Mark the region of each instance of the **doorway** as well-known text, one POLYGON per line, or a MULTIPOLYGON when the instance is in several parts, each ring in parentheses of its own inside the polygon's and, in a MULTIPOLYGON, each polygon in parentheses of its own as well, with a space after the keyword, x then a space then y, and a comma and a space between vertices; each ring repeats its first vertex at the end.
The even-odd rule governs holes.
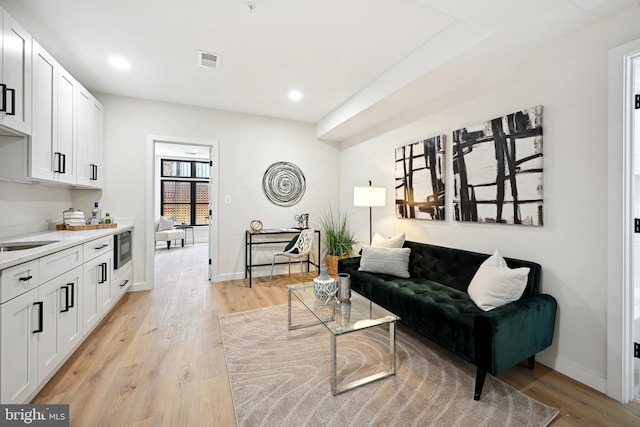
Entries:
MULTIPOLYGON (((631 70, 629 74, 631 81, 627 83, 633 102, 633 108, 630 112, 630 118, 628 122, 629 129, 628 133, 632 144, 633 162, 633 175, 632 188, 634 225, 632 266, 633 270, 631 291, 632 311, 632 333, 634 345, 640 342, 640 51, 630 59, 631 70)), ((640 359, 636 355, 633 359, 633 398, 636 402, 640 402, 640 359)))
POLYGON ((183 249, 181 241, 177 241, 170 246, 158 243, 160 247, 154 243, 156 220, 162 216, 173 218, 175 227, 184 230, 184 249, 203 254, 202 261, 206 266, 209 280, 214 280, 217 274, 217 222, 218 208, 217 204, 218 186, 218 148, 215 142, 191 140, 180 138, 154 137, 149 136, 149 169, 153 178, 149 180, 151 184, 148 188, 151 196, 147 198, 149 205, 146 211, 150 213, 149 238, 154 249, 147 258, 152 268, 147 268, 147 275, 154 284, 154 274, 155 252, 161 248, 166 253, 183 249))
POLYGON ((608 199, 608 244, 607 329, 607 360, 606 394, 623 403, 636 400, 640 392, 640 360, 635 355, 634 343, 640 342, 640 235, 635 219, 640 217, 640 128, 638 102, 635 95, 640 94, 640 39, 611 50, 609 54, 609 97, 608 180, 609 184, 608 199))

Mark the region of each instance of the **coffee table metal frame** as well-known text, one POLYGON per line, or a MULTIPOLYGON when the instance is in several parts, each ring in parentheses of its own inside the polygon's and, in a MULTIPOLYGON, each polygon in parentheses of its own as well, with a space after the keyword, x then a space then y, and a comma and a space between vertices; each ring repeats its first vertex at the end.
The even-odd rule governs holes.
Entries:
POLYGON ((399 317, 377 305, 366 298, 353 291, 350 303, 358 308, 352 311, 362 317, 350 318, 348 322, 341 322, 340 315, 335 312, 340 309, 341 304, 334 300, 330 300, 326 305, 322 303, 313 296, 313 284, 288 286, 288 330, 295 330, 321 324, 325 326, 331 333, 331 392, 334 396, 372 382, 377 381, 395 375, 396 369, 396 351, 395 324, 399 317), (388 324, 389 330, 389 369, 350 382, 342 386, 338 385, 337 370, 337 336, 377 326, 383 326, 388 324), (302 304, 309 311, 316 317, 317 321, 300 324, 292 325, 291 304, 293 294, 302 304), (315 310, 314 306, 321 308, 315 310), (368 310, 368 315, 363 315, 368 310))

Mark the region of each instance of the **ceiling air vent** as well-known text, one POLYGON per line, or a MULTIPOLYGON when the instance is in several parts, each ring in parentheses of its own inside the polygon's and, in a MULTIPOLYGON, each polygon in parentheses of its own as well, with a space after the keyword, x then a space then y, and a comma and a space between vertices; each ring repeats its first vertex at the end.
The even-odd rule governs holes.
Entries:
POLYGON ((207 68, 218 69, 220 61, 220 56, 216 54, 202 51, 198 51, 198 64, 202 67, 207 68))

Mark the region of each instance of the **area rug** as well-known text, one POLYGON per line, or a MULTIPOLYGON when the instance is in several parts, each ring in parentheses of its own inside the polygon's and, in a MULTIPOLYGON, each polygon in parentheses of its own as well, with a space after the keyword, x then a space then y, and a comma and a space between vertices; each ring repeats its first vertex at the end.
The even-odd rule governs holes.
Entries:
MULTIPOLYGON (((335 396, 330 393, 330 333, 324 326, 319 325, 293 331, 287 331, 287 305, 283 305, 221 316, 219 320, 237 424, 241 426, 484 426, 546 426, 559 414, 557 410, 534 400, 492 376, 487 375, 481 400, 473 400, 476 368, 470 364, 400 325, 396 329, 397 366, 396 375, 335 396)), ((338 376, 343 384, 385 369, 388 365, 388 327, 375 327, 338 337, 338 376)), ((303 307, 295 303, 292 308, 293 324, 311 321, 311 314, 303 307)))

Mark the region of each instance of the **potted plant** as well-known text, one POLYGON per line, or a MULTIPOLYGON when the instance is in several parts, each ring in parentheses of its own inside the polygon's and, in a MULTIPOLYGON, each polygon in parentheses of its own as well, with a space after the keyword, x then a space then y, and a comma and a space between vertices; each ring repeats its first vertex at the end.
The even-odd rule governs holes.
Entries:
POLYGON ((349 256, 352 252, 352 248, 356 241, 353 233, 349 230, 347 214, 332 210, 330 205, 329 209, 322 214, 320 220, 320 224, 324 233, 324 242, 327 253, 326 258, 326 262, 328 273, 333 276, 337 276, 338 270, 338 260, 349 256))

